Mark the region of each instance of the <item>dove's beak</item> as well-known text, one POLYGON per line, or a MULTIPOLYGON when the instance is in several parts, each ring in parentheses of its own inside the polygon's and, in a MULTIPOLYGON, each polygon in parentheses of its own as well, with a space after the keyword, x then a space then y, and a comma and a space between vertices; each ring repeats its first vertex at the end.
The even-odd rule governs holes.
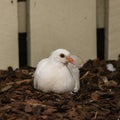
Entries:
POLYGON ((68 60, 66 61, 72 64, 75 64, 75 60, 74 62, 73 58, 69 57, 65 58, 68 60))

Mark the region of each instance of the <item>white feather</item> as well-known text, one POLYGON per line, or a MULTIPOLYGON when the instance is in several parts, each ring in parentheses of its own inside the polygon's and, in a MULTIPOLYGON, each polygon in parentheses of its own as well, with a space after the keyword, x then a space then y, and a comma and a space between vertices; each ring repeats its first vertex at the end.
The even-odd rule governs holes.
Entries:
POLYGON ((108 70, 112 72, 116 71, 115 66, 114 68, 113 64, 110 63, 106 65, 107 69, 108 70))

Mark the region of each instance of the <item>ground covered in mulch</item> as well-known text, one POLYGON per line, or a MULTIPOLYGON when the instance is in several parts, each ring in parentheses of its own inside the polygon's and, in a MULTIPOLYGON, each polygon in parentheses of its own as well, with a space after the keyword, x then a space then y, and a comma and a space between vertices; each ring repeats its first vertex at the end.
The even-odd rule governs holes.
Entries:
POLYGON ((74 94, 68 93, 61 94, 51 93, 44 93, 41 91, 35 90, 33 87, 33 77, 34 71, 35 69, 31 67, 27 67, 13 70, 13 68, 8 66, 8 70, 0 70, 0 120, 120 120, 120 60, 115 61, 93 60, 88 60, 80 70, 81 75, 80 76, 81 90, 77 93, 72 93, 74 94), (114 69, 110 70, 105 67, 109 64, 113 64, 114 69))

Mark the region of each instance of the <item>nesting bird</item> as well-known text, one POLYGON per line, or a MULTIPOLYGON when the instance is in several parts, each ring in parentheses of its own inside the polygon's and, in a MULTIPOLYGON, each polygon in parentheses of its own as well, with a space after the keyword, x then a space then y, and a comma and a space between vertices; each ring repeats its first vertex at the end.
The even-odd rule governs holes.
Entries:
POLYGON ((72 91, 76 92, 78 91, 80 87, 79 78, 79 70, 78 66, 77 66, 75 61, 70 52, 64 49, 58 49, 54 51, 53 51, 49 57, 41 60, 38 64, 34 75, 34 88, 40 90, 44 91, 45 92, 55 92, 57 93, 70 92, 68 91, 72 92, 72 91))

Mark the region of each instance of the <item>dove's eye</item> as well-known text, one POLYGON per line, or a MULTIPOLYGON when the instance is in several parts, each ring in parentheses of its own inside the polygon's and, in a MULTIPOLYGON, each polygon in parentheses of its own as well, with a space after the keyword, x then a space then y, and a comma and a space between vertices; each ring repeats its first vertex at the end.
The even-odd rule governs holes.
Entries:
POLYGON ((62 52, 60 55, 61 58, 64 58, 65 56, 62 52))

